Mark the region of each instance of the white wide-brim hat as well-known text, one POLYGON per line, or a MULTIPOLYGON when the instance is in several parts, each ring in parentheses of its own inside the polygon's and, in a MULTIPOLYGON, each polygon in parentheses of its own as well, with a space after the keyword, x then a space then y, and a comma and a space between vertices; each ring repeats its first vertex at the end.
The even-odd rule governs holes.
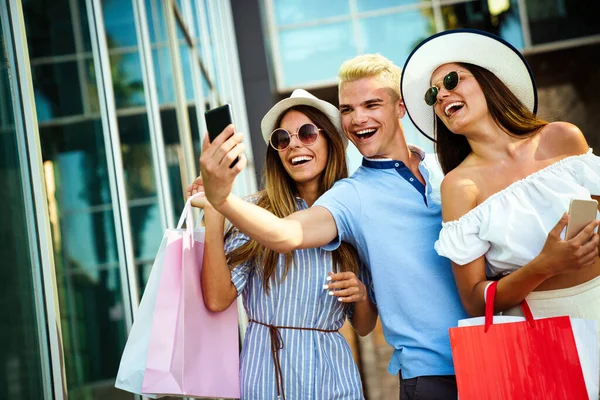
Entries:
POLYGON ((431 75, 440 66, 449 63, 470 63, 484 68, 496 75, 516 96, 529 110, 535 114, 537 110, 537 93, 533 74, 527 62, 521 53, 505 40, 486 32, 472 29, 458 29, 441 32, 426 39, 417 46, 408 57, 403 69, 401 81, 401 94, 409 117, 415 126, 429 139, 434 140, 434 130, 435 116, 433 107, 427 105, 424 100, 425 93, 431 86, 431 75))
POLYGON ((269 144, 270 135, 274 130, 278 128, 277 123, 280 116, 289 109, 295 106, 302 105, 310 106, 319 110, 331 121, 341 137, 345 148, 347 147, 348 141, 342 130, 340 111, 333 105, 326 101, 319 99, 305 90, 301 89, 295 89, 289 97, 280 101, 271 108, 263 118, 261 122, 261 131, 266 144, 269 144))

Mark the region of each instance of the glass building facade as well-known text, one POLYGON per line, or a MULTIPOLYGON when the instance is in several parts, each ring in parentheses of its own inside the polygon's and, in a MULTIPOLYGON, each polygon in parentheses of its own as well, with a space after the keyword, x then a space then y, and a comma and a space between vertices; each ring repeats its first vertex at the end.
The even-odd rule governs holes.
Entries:
MULTIPOLYGON (((1 0, 0 125, 0 182, 5 194, 0 197, 1 229, 0 308, 0 399, 122 399, 134 397, 112 387, 130 326, 164 230, 173 226, 183 208, 183 190, 197 176, 205 110, 226 103, 232 103, 237 129, 249 132, 229 0, 1 0)), ((250 163, 236 183, 234 191, 242 196, 257 190, 251 151, 247 153, 250 163)))

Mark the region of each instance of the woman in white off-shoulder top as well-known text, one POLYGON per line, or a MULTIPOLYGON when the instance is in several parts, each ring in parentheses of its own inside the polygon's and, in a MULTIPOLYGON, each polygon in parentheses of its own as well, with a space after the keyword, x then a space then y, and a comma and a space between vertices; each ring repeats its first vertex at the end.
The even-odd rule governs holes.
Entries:
POLYGON ((514 314, 525 297, 536 317, 562 315, 600 320, 600 275, 599 240, 596 230, 600 221, 594 221, 573 239, 563 241, 561 234, 569 219, 566 213, 572 198, 588 199, 600 196, 600 158, 592 153, 581 131, 574 125, 564 122, 549 123, 536 117, 537 97, 534 80, 529 67, 519 51, 501 39, 484 32, 469 30, 445 31, 427 39, 416 48, 407 60, 402 79, 402 93, 409 116, 421 132, 436 139, 436 152, 445 175, 441 188, 444 225, 435 246, 438 253, 451 259, 460 296, 468 313, 474 316, 484 315, 484 290, 492 280, 499 280, 495 303, 495 311, 514 314))

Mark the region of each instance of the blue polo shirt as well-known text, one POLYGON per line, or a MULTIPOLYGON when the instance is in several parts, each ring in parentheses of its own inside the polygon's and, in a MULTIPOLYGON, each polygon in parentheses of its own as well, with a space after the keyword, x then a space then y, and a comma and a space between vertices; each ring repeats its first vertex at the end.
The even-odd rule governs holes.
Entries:
POLYGON ((458 319, 468 318, 460 300, 449 260, 438 255, 434 248, 434 242, 438 239, 442 220, 439 187, 443 176, 434 155, 425 155, 419 148, 411 147, 412 151, 422 158, 419 169, 427 184, 422 184, 401 161, 363 159, 363 164, 351 177, 337 182, 332 188, 320 197, 314 205, 325 207, 333 216, 337 225, 338 237, 323 249, 332 250, 338 247, 341 241, 351 243, 357 250, 361 259, 370 269, 373 281, 373 287, 386 341, 395 349, 387 371, 395 375, 402 369, 402 377, 407 379, 427 375, 453 375, 454 371, 449 340, 448 328, 457 326, 458 319))

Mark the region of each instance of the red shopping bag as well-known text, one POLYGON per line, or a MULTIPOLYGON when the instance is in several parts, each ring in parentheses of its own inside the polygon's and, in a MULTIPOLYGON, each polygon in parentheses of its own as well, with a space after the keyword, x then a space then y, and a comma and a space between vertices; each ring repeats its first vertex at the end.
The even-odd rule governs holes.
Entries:
POLYGON ((460 400, 542 399, 547 400, 587 400, 588 396, 573 333, 570 317, 566 316, 538 319, 534 320, 528 305, 524 300, 521 306, 527 321, 493 324, 493 308, 497 281, 488 287, 485 318, 485 325, 450 328, 450 339, 460 400))
POLYGON ((204 230, 193 229, 190 199, 178 224, 178 229, 167 231, 168 238, 154 311, 142 388, 143 393, 158 395, 177 395, 189 397, 203 397, 240 398, 239 369, 239 346, 237 306, 235 302, 226 311, 219 313, 212 313, 205 307, 201 290, 201 269, 203 254, 204 230), (187 226, 185 230, 180 229, 185 218, 187 226))

